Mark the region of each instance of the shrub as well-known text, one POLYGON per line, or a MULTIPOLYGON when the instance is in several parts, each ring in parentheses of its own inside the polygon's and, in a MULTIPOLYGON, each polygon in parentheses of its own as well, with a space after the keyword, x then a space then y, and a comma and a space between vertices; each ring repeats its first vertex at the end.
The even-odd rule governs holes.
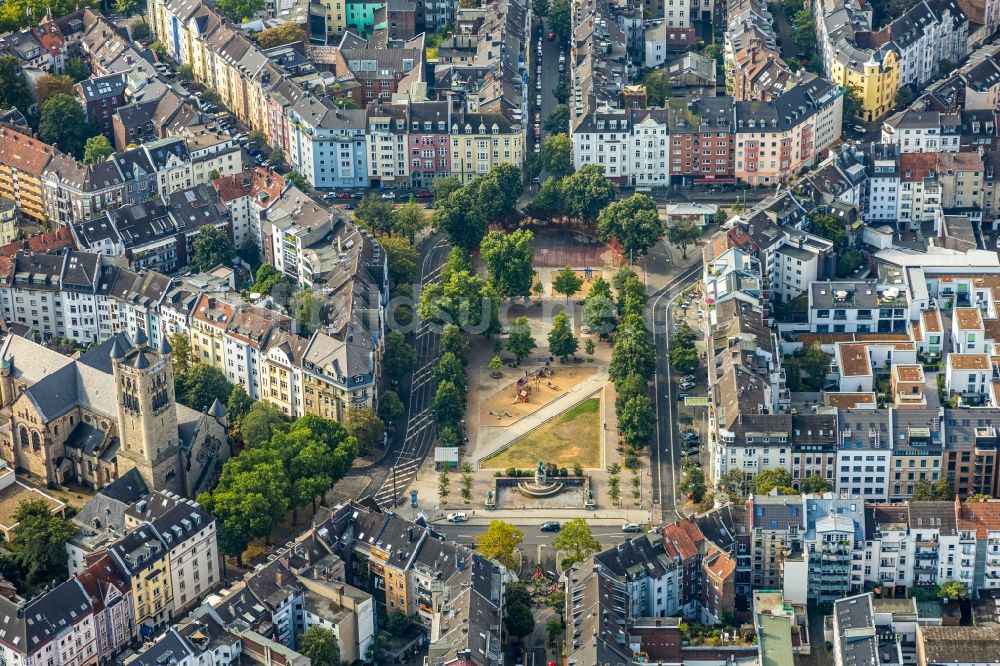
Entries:
POLYGON ((516 468, 512 467, 507 469, 505 473, 507 477, 517 477, 518 475, 518 471, 516 468))

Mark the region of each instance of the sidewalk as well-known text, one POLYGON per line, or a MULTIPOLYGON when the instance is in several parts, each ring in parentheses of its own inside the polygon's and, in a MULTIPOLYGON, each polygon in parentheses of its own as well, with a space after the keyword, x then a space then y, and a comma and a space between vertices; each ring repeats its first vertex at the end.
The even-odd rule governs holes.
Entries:
POLYGON ((590 526, 620 526, 625 522, 645 524, 651 520, 650 510, 641 509, 619 510, 603 509, 585 513, 579 509, 558 509, 546 510, 542 516, 540 511, 504 510, 489 511, 484 508, 472 509, 460 507, 441 509, 423 508, 430 520, 435 523, 450 524, 445 518, 449 513, 458 512, 467 513, 468 521, 454 525, 487 525, 493 520, 502 520, 517 525, 537 525, 554 520, 562 522, 582 517, 590 526))

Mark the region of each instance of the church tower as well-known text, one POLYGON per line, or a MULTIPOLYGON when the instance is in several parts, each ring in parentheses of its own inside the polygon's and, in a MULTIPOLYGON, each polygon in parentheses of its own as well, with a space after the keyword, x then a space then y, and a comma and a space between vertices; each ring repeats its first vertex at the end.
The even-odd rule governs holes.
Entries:
POLYGON ((135 467, 151 490, 165 490, 177 493, 183 493, 179 470, 178 430, 171 359, 171 349, 164 336, 157 350, 150 347, 145 332, 139 330, 131 347, 123 350, 116 337, 110 353, 115 381, 120 448, 117 455, 119 477, 135 467))

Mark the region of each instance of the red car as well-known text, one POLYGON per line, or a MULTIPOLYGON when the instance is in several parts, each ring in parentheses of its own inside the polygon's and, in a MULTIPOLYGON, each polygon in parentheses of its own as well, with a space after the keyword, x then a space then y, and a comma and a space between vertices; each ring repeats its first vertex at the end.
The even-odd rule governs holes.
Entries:
POLYGON ((414 196, 415 198, 422 199, 433 198, 433 193, 428 190, 423 190, 415 193, 414 196))
POLYGON ((336 194, 336 198, 341 199, 348 199, 352 198, 352 194, 349 192, 341 192, 336 194))
POLYGON ((555 37, 555 33, 554 32, 551 32, 547 33, 546 38, 549 41, 554 41, 555 37))

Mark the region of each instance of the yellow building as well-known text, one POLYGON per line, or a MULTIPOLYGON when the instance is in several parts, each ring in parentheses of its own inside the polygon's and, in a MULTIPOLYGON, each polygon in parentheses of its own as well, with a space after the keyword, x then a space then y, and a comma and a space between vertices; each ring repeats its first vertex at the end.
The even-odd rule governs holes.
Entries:
POLYGON ((44 171, 55 151, 53 146, 7 128, 0 128, 0 197, 13 200, 21 213, 40 222, 46 221, 42 181, 44 171))
POLYGON ((303 355, 302 372, 304 411, 325 418, 342 421, 348 408, 368 408, 373 406, 375 391, 374 342, 370 335, 355 330, 350 341, 343 341, 322 332, 316 332, 303 355))
POLYGON ((134 609, 134 620, 137 626, 153 628, 169 620, 173 613, 173 602, 170 563, 167 548, 149 525, 143 525, 109 547, 109 552, 129 575, 134 609))
POLYGON ((261 368, 260 395, 261 399, 272 403, 279 407, 283 413, 292 418, 296 418, 304 413, 302 402, 302 373, 301 368, 303 356, 310 340, 279 329, 273 332, 268 341, 268 346, 261 356, 261 368))
POLYGON ((523 156, 524 139, 520 126, 511 122, 499 114, 466 114, 453 120, 451 130, 452 157, 451 164, 452 174, 458 176, 464 183, 471 182, 474 178, 485 174, 494 166, 501 164, 513 164, 520 167, 523 156))
POLYGON ((833 82, 845 88, 854 88, 861 99, 864 121, 868 122, 876 120, 886 114, 894 106, 896 94, 899 88, 901 68, 898 54, 892 46, 886 45, 877 50, 860 49, 839 41, 837 51, 832 59, 830 77, 833 82))
POLYGON ((192 362, 201 363, 215 367, 225 372, 225 333, 234 315, 234 308, 230 304, 208 295, 201 295, 191 318, 190 337, 191 335, 192 362))

